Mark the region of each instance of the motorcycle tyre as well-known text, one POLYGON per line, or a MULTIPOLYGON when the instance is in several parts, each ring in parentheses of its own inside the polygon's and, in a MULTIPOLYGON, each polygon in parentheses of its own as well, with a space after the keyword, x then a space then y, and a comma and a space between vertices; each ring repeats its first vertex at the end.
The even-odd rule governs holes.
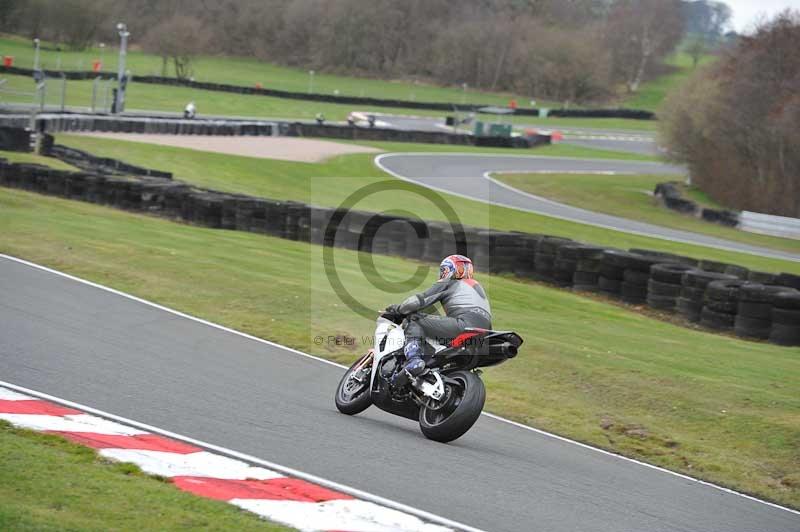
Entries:
POLYGON ((458 371, 447 375, 447 379, 455 379, 463 383, 465 387, 464 395, 461 402, 450 416, 438 423, 432 425, 426 418, 426 413, 429 409, 425 406, 420 407, 419 423, 422 433, 429 439, 443 443, 452 441, 462 436, 472 427, 479 417, 485 402, 485 386, 481 379, 471 371, 458 371))
POLYGON ((347 401, 343 394, 343 389, 349 377, 352 373, 354 368, 362 361, 364 356, 355 361, 343 376, 338 384, 335 396, 335 403, 338 410, 342 413, 348 415, 355 415, 365 410, 372 405, 372 401, 370 393, 370 384, 369 380, 363 385, 368 389, 353 400, 347 401))

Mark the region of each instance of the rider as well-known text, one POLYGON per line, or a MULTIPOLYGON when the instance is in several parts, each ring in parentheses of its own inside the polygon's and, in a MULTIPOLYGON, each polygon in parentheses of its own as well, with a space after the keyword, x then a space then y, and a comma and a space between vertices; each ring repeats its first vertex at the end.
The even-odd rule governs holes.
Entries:
POLYGON ((422 346, 424 338, 436 338, 441 344, 451 340, 470 327, 491 329, 491 312, 489 302, 483 287, 473 278, 473 265, 470 259, 462 255, 451 255, 441 260, 439 280, 426 291, 409 297, 400 304, 387 307, 386 311, 402 314, 409 318, 405 329, 406 341, 404 352, 407 360, 403 368, 395 377, 395 384, 399 384, 398 378, 405 380, 406 374, 417 377, 425 368, 422 346), (418 312, 438 302, 442 303, 446 316, 431 315, 418 312))

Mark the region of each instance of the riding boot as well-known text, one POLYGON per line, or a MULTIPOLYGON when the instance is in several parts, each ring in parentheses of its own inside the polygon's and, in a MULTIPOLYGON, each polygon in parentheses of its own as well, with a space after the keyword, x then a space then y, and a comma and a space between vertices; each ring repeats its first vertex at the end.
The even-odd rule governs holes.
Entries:
POLYGON ((415 338, 410 338, 404 348, 404 353, 407 360, 402 369, 393 377, 392 384, 396 386, 401 386, 407 383, 409 376, 415 377, 421 374, 425 369, 425 363, 422 357, 422 348, 420 340, 415 338))

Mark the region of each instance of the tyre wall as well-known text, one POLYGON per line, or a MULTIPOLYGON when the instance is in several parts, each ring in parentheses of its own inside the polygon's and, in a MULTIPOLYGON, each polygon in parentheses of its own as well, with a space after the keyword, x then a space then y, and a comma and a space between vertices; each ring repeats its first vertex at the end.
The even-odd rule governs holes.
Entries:
POLYGON ((516 276, 582 292, 587 291, 684 319, 685 324, 790 346, 800 345, 800 276, 786 273, 774 274, 752 271, 737 265, 667 254, 645 249, 624 250, 599 247, 556 236, 492 230, 409 219, 399 216, 336 209, 202 189, 179 181, 143 176, 137 177, 63 171, 32 164, 16 164, 0 159, 0 185, 133 211, 146 213, 201 226, 253 232, 293 240, 433 262, 455 252, 473 257, 477 270, 516 276))

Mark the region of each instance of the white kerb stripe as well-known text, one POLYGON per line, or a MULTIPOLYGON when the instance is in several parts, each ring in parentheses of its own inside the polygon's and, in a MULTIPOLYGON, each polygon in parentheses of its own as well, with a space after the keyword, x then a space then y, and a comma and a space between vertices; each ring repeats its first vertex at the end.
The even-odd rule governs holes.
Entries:
POLYGON ((81 432, 86 432, 107 435, 124 435, 129 436, 146 434, 145 431, 111 421, 95 416, 83 414, 60 416, 33 414, 14 414, 0 413, 0 418, 20 427, 40 431, 81 432))
POLYGON ((107 458, 119 461, 132 463, 140 467, 144 472, 169 478, 177 476, 193 476, 232 480, 245 480, 249 479, 266 480, 285 476, 261 467, 254 467, 244 462, 205 451, 186 454, 162 451, 108 448, 99 450, 99 454, 107 458))
POLYGON ((305 531, 328 530, 346 530, 350 532, 394 532, 398 531, 411 532, 452 532, 452 529, 424 522, 415 516, 380 506, 370 502, 359 500, 336 500, 317 503, 260 499, 231 499, 230 503, 274 521, 280 522, 305 531))
POLYGON ((0 388, 0 400, 18 401, 23 400, 33 400, 34 398, 30 396, 24 395, 4 388, 0 388))

